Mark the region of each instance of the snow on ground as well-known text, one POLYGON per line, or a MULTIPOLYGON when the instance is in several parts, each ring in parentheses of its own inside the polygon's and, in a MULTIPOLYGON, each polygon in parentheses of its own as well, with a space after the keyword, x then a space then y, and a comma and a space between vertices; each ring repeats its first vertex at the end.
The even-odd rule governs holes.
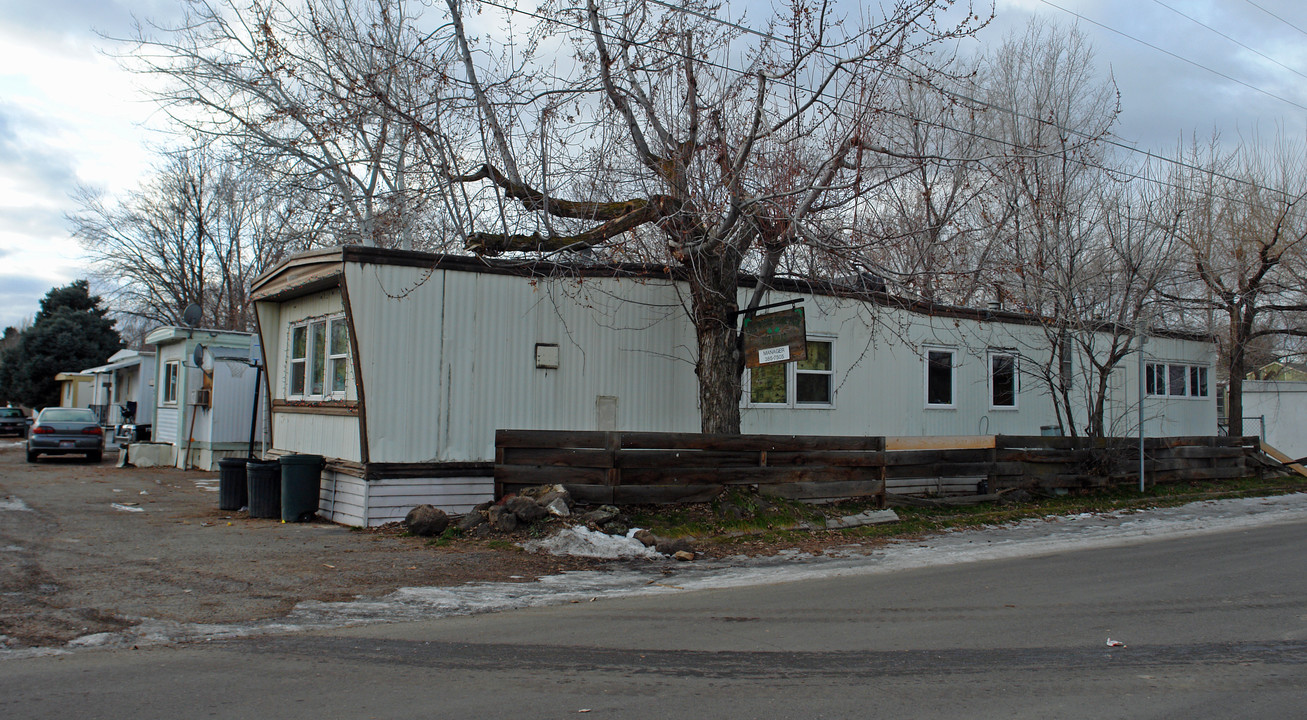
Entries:
POLYGON ((632 529, 624 536, 616 536, 597 531, 581 526, 567 528, 545 539, 522 543, 523 548, 532 552, 542 551, 561 556, 575 556, 606 559, 639 559, 662 560, 665 556, 633 538, 639 528, 632 529))
MULTIPOLYGON (((737 558, 689 563, 631 561, 625 568, 567 573, 543 578, 533 583, 481 583, 450 587, 408 587, 380 598, 341 602, 303 601, 284 618, 239 624, 184 624, 147 619, 124 632, 89 635, 70 642, 67 648, 127 646, 293 632, 366 623, 406 621, 491 612, 605 598, 767 584, 843 576, 889 573, 904 570, 1111 547, 1307 520, 1307 493, 1275 497, 1212 501, 1165 509, 1031 519, 1000 527, 946 533, 929 539, 897 542, 868 552, 853 544, 835 556, 815 557, 794 551, 770 558, 737 558)), ((49 648, 0 652, 0 660, 62 651, 49 648)))
POLYGON ((9 496, 0 499, 0 511, 25 511, 30 512, 31 508, 20 498, 9 496))

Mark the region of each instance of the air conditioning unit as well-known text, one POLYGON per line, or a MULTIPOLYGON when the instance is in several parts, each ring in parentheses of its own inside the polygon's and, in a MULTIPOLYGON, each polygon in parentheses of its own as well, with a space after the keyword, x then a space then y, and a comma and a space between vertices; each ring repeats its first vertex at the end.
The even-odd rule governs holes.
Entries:
POLYGON ((207 408, 211 406, 211 388, 202 388, 192 391, 191 404, 201 406, 207 408))

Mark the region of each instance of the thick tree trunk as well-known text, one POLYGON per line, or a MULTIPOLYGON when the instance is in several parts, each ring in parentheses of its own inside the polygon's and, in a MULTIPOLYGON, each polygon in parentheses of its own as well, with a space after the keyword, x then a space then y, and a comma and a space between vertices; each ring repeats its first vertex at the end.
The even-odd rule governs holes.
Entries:
POLYGON ((1244 376, 1247 371, 1247 347, 1252 330, 1254 314, 1246 309, 1236 307, 1230 310, 1231 322, 1229 362, 1227 370, 1228 389, 1228 397, 1226 410, 1228 427, 1227 435, 1237 437, 1244 435, 1243 414, 1242 387, 1244 376))
POLYGON ((706 262, 691 262, 692 319, 696 329, 698 349, 697 372, 702 433, 739 434, 741 427, 740 407, 742 363, 737 343, 736 323, 738 270, 729 259, 711 258, 706 262))

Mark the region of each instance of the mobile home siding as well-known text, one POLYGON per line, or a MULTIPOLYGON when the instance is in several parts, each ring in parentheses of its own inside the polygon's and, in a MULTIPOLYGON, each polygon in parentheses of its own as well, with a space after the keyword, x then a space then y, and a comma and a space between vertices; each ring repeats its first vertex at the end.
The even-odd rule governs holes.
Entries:
POLYGON ((493 458, 493 430, 503 427, 538 429, 597 429, 596 398, 617 397, 617 428, 627 430, 697 430, 697 394, 680 391, 693 375, 692 334, 688 333, 674 284, 664 281, 637 282, 602 279, 536 281, 514 276, 401 267, 346 264, 345 274, 360 350, 371 462, 484 461, 493 458), (559 368, 536 368, 536 344, 558 345, 559 368))
POLYGON ((304 414, 280 410, 273 413, 273 434, 277 448, 293 448, 296 453, 315 454, 360 463, 358 417, 304 414))

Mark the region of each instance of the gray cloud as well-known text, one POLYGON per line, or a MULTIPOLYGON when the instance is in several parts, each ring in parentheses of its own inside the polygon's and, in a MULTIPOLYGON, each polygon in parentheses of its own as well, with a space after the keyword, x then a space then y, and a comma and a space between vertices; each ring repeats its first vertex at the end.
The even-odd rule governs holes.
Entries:
POLYGON ((53 286, 48 280, 23 275, 0 272, 0 329, 9 326, 16 326, 26 319, 32 318, 39 308, 39 302, 53 286))
POLYGON ((42 207, 18 206, 0 206, 0 222, 8 231, 30 237, 34 239, 55 237, 70 234, 67 222, 60 212, 42 207))
POLYGON ((62 196, 70 192, 77 182, 77 176, 74 160, 68 153, 55 150, 35 139, 56 129, 48 119, 38 116, 10 103, 0 103, 0 169, 6 175, 20 180, 32 190, 41 195, 53 190, 62 196))
MULTIPOLYGON (((1095 22, 1083 20, 1047 5, 1025 3, 1033 12, 1001 6, 995 23, 980 34, 980 46, 992 49, 1010 32, 1020 33, 1033 13, 1064 26, 1078 25, 1092 43, 1102 76, 1113 75, 1120 91, 1122 113, 1115 134, 1140 148, 1169 152, 1181 137, 1207 137, 1217 128, 1230 141, 1259 127, 1262 133, 1272 133, 1277 122, 1300 130, 1307 118, 1307 111, 1215 74, 1220 73, 1302 105, 1307 105, 1307 80, 1156 3, 1133 0, 1064 0, 1058 4, 1095 22)), ((1246 3, 1193 3, 1167 3, 1180 11, 1299 72, 1307 73, 1307 40, 1300 31, 1246 3)), ((1298 26, 1307 29, 1307 7, 1298 0, 1260 0, 1256 3, 1298 26)))

